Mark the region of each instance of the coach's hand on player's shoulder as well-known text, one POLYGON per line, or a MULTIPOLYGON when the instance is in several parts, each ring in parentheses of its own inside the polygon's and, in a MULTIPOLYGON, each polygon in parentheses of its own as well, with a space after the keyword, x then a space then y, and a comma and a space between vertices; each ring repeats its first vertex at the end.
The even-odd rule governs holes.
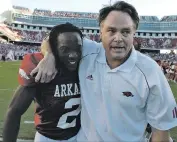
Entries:
POLYGON ((40 81, 42 83, 47 83, 54 79, 55 75, 56 77, 57 71, 55 67, 55 61, 53 56, 52 53, 50 53, 46 55, 40 62, 34 70, 33 69, 30 75, 35 77, 35 82, 39 82, 40 81))
POLYGON ((35 81, 38 82, 40 81, 42 83, 47 83, 54 79, 55 75, 56 77, 57 71, 55 67, 55 60, 53 55, 50 51, 50 46, 48 42, 48 38, 44 39, 41 45, 41 51, 44 56, 44 57, 39 63, 35 69, 33 70, 32 71, 30 75, 35 77, 35 81))

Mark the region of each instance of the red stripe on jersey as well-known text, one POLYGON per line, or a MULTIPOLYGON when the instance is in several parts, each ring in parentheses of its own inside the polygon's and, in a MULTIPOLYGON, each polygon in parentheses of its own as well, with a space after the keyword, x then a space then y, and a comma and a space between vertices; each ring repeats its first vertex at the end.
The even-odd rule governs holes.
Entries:
POLYGON ((175 109, 174 109, 176 117, 174 118, 177 118, 177 108, 175 106, 175 109))
POLYGON ((40 118, 41 117, 37 114, 35 114, 34 118, 35 126, 36 126, 41 123, 40 118))
POLYGON ((175 118, 175 110, 171 111, 173 112, 173 118, 175 118))
POLYGON ((176 106, 173 110, 173 118, 177 118, 177 109, 176 106))

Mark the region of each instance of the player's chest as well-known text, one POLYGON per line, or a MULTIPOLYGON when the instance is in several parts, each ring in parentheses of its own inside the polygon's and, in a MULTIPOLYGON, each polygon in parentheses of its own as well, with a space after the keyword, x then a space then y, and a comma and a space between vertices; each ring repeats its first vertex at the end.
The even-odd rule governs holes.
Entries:
POLYGON ((63 77, 56 77, 52 82, 45 84, 39 84, 37 88, 37 93, 40 97, 45 98, 64 99, 68 98, 66 99, 73 98, 75 96, 80 96, 80 90, 79 81, 77 76, 70 77, 66 77, 67 76, 63 77))

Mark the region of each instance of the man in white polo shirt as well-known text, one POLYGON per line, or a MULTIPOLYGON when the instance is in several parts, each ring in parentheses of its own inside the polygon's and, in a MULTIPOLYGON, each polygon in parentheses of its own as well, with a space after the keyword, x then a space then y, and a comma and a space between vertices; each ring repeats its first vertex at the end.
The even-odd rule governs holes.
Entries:
MULTIPOLYGON (((170 141, 169 130, 177 125, 177 106, 169 85, 163 73, 155 61, 135 50, 133 46, 133 38, 139 23, 139 17, 135 8, 131 5, 125 2, 120 1, 111 6, 108 6, 100 10, 99 17, 99 21, 101 34, 102 44, 97 44, 93 42, 85 40, 84 43, 84 48, 91 46, 87 54, 85 53, 80 65, 79 74, 82 100, 81 121, 81 129, 77 137, 78 142, 94 141, 134 142, 141 142, 145 141, 144 134, 148 122, 152 126, 153 130, 152 135, 152 142, 159 141, 170 141)), ((52 58, 45 58, 43 64, 48 67, 51 67, 54 62, 52 58)), ((41 69, 46 71, 43 66, 41 69)))

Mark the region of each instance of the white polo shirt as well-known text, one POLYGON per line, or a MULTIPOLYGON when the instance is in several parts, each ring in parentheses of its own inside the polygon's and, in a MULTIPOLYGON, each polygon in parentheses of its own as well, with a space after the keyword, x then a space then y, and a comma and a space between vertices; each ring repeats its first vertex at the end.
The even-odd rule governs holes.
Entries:
POLYGON ((83 58, 80 65, 79 74, 81 90, 81 101, 82 106, 81 115, 81 129, 76 140, 79 142, 93 141, 94 142, 99 141, 132 142, 144 142, 144 133, 148 122, 149 124, 155 128, 161 130, 168 130, 177 125, 177 106, 173 95, 169 85, 163 73, 157 63, 150 58, 133 49, 131 54, 127 61, 115 69, 110 69, 106 62, 105 53, 104 49, 100 45, 102 44, 94 44, 95 48, 90 48, 90 53, 83 58))

